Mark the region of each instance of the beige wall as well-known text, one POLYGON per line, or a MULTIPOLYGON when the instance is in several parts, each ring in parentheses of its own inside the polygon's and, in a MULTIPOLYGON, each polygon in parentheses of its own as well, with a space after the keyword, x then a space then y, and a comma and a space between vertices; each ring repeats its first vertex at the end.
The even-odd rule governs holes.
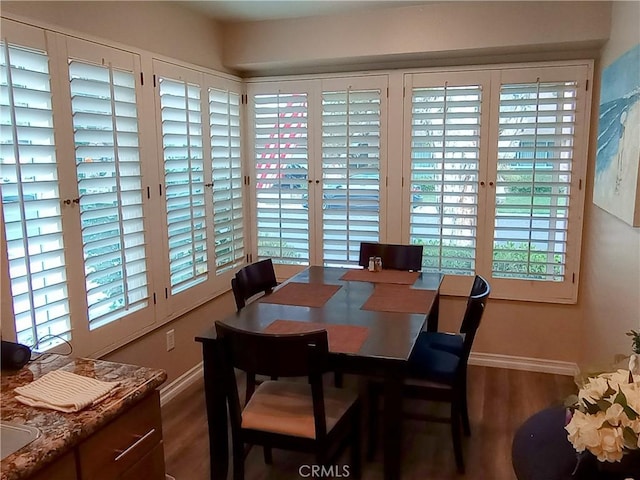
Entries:
MULTIPOLYGON (((640 330, 640 228, 633 228, 619 219, 592 204, 593 173, 595 169, 595 156, 598 114, 598 109, 594 108, 592 118, 590 169, 587 197, 583 258, 583 281, 581 292, 584 313, 582 321, 583 349, 582 361, 585 366, 599 366, 611 363, 613 356, 620 353, 631 354, 631 340, 623 334, 630 329, 640 330)), ((601 65, 604 69, 622 54, 640 42, 640 2, 613 2, 610 40, 602 51, 601 65)), ((595 92, 600 90, 600 72, 596 73, 595 92)), ((599 98, 595 98, 595 105, 599 104, 599 98)))
POLYGON ((238 23, 224 26, 224 63, 229 67, 252 74, 285 71, 298 72, 303 69, 319 71, 323 65, 346 65, 353 69, 360 69, 381 62, 419 60, 425 65, 425 60, 451 63, 457 57, 465 57, 465 62, 476 61, 478 56, 518 53, 520 62, 523 54, 545 52, 547 60, 563 51, 600 47, 608 37, 610 5, 606 2, 546 2, 434 2, 428 5, 375 10, 337 16, 238 23))
POLYGON ((143 2, 80 1, 72 2, 42 1, 3 1, 0 5, 1 12, 20 16, 97 37, 110 40, 216 70, 231 73, 222 65, 222 46, 221 29, 216 22, 198 13, 186 9, 172 2, 149 1, 143 2))
POLYGON ((235 304, 232 293, 228 292, 222 296, 194 310, 174 321, 122 348, 103 357, 106 360, 139 365, 166 370, 168 375, 167 383, 172 381, 202 361, 202 351, 200 343, 195 342, 195 337, 201 334, 207 329, 213 326, 215 321, 222 319, 235 311, 235 304), (169 352, 166 351, 166 332, 172 328, 175 332, 175 348, 169 352))

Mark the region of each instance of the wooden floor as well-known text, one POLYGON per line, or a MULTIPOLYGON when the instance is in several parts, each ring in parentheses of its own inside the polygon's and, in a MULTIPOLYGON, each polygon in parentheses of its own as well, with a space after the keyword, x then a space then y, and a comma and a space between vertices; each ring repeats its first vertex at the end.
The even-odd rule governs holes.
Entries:
MULTIPOLYGON (((471 366, 469 372, 469 402, 472 436, 463 440, 467 473, 463 476, 456 474, 449 425, 405 420, 403 444, 403 480, 434 480, 457 479, 480 480, 516 480, 511 465, 511 443, 516 428, 532 414, 552 404, 559 404, 576 389, 572 377, 495 368, 471 366)), ((203 384, 199 381, 162 408, 166 471, 177 480, 209 480, 208 433, 205 408, 203 384)), ((246 460, 246 480, 271 480, 302 479, 298 472, 299 466, 313 464, 313 458, 303 454, 274 450, 274 464, 270 466, 264 465, 261 448, 253 448, 246 460)), ((380 447, 374 462, 363 461, 363 480, 378 480, 383 478, 382 454, 380 447)), ((444 406, 421 403, 409 403, 408 408, 442 409, 444 406)), ((355 377, 346 377, 346 387, 363 388, 362 381, 355 377)))

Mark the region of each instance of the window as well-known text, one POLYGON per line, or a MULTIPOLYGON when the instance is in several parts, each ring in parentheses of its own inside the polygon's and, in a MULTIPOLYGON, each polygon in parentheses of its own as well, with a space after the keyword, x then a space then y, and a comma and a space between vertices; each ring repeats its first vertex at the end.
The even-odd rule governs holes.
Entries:
POLYGON ((89 328, 94 329, 148 305, 149 299, 141 171, 139 151, 135 81, 133 72, 71 59, 69 63, 70 91, 75 143, 77 175, 85 270, 89 328))
POLYGON ((164 162, 166 208, 169 248, 169 261, 171 294, 175 294, 207 279, 209 272, 207 253, 205 182, 201 98, 201 88, 198 84, 160 77, 158 90, 162 122, 162 143, 164 162))
POLYGON ((216 273, 218 276, 239 266, 244 262, 245 252, 244 248, 243 181, 241 163, 240 106, 240 94, 227 90, 209 87, 209 115, 213 185, 213 218, 215 241, 216 273))
POLYGON ((255 195, 258 257, 271 257, 276 263, 294 265, 322 264, 336 266, 357 265, 360 241, 379 241, 385 230, 384 220, 386 191, 381 186, 386 174, 385 158, 387 89, 388 76, 330 78, 297 82, 279 82, 277 88, 270 82, 250 84, 250 111, 253 118, 253 166, 255 174, 255 195))
POLYGON ((308 101, 308 93, 302 89, 289 89, 283 88, 273 93, 257 93, 252 96, 254 129, 254 157, 256 209, 256 229, 258 257, 270 257, 277 263, 301 265, 309 265, 310 256, 308 179, 309 159, 309 149, 307 133, 308 101))
POLYGON ((476 251, 477 247, 480 155, 483 84, 455 84, 447 80, 441 85, 412 88, 411 109, 411 182, 409 237, 411 244, 423 244, 423 265, 426 270, 433 270, 452 275, 474 275, 476 271, 476 251))
POLYGON ((124 50, 2 19, 0 57, 0 203, 2 207, 2 265, 8 264, 8 282, 2 279, 2 310, 16 321, 3 324, 3 336, 45 351, 67 340, 79 356, 103 355, 227 290, 235 268, 245 262, 245 224, 241 154, 241 84, 235 80, 176 66, 124 50), (143 64, 153 69, 145 75, 143 64), (164 161, 158 164, 159 151, 164 161))
POLYGON ((381 171, 381 161, 380 157, 382 113, 381 88, 366 90, 355 89, 350 86, 343 90, 328 90, 325 82, 322 94, 322 217, 323 263, 328 266, 338 266, 358 263, 360 242, 376 242, 380 240, 381 171))
POLYGON ((236 268, 246 261, 243 191, 244 186, 241 162, 241 106, 240 83, 158 60, 154 60, 153 65, 156 82, 156 114, 160 128, 158 134, 159 147, 162 151, 164 175, 163 190, 169 281, 164 292, 170 314, 174 316, 187 311, 228 289, 236 268))
MULTIPOLYGON (((71 327, 62 221, 62 205, 59 186, 59 177, 55 145, 48 55, 44 49, 15 45, 2 41, 0 45, 0 164, 1 199, 5 230, 16 339, 20 343, 43 350, 60 343, 61 339, 71 340, 71 327)), ((41 46, 45 44, 44 34, 40 34, 41 46)))
POLYGON ((423 269, 448 273, 452 292, 463 294, 461 278, 479 273, 491 279, 494 298, 571 303, 577 298, 576 276, 579 268, 581 220, 584 191, 578 187, 586 165, 586 125, 588 121, 586 85, 588 66, 563 67, 499 68, 477 71, 407 75, 405 85, 411 92, 410 98, 405 98, 405 111, 410 112, 409 159, 410 178, 407 227, 410 242, 424 245, 423 269))
POLYGON ((585 75, 576 75, 569 69, 546 69, 539 73, 533 81, 520 80, 513 82, 507 74, 500 83, 499 101, 496 175, 495 192, 495 216, 493 228, 493 250, 491 272, 493 279, 527 281, 531 284, 555 285, 555 290, 548 293, 553 298, 567 296, 572 292, 579 261, 574 245, 579 243, 581 226, 575 221, 580 214, 583 194, 577 186, 575 171, 583 172, 584 167, 576 164, 577 152, 583 152, 581 135, 586 121, 584 95, 585 75))

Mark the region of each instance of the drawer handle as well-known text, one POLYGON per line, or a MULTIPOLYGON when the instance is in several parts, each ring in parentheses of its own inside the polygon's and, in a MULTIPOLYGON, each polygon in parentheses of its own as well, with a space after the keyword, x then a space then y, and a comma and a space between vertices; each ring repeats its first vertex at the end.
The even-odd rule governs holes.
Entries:
POLYGON ((131 451, 134 449, 146 439, 156 432, 155 428, 153 428, 143 436, 141 437, 134 443, 125 450, 123 451, 116 451, 116 453, 119 453, 116 457, 114 461, 116 462, 118 461, 125 456, 131 451))

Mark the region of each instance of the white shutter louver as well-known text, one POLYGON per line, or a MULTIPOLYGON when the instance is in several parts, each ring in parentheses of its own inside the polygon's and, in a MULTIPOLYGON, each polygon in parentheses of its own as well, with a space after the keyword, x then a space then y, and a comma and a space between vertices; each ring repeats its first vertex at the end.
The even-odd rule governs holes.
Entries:
POLYGON ((322 94, 322 162, 323 182, 322 186, 323 260, 326 266, 339 266, 358 263, 360 242, 378 242, 380 234, 380 145, 381 111, 380 90, 348 90, 342 91, 327 91, 322 94))
POLYGON ((494 230, 492 276, 497 277, 561 282, 565 280, 570 189, 576 116, 577 82, 541 82, 501 85, 500 103, 495 221, 494 230))
POLYGON ((242 193, 242 177, 240 147, 240 95, 229 91, 209 88, 209 114, 213 186, 214 233, 215 239, 216 274, 220 275, 240 265, 244 258, 243 204, 242 193))
POLYGON ((412 100, 411 162, 410 243, 424 245, 423 264, 425 270, 458 275, 473 275, 476 269, 476 252, 478 213, 478 189, 480 146, 480 130, 482 87, 477 85, 459 86, 445 86, 413 89, 412 100))
POLYGON ((208 274, 204 163, 201 100, 201 89, 199 85, 166 78, 159 78, 159 90, 162 125, 162 141, 165 171, 165 188, 169 245, 169 252, 171 293, 175 294, 207 280, 208 274))
POLYGON ((309 263, 309 231, 308 192, 307 180, 308 174, 307 93, 274 93, 272 94, 258 94, 254 96, 255 148, 255 164, 257 208, 256 212, 257 226, 258 256, 262 258, 272 258, 275 263, 305 265, 309 263))
POLYGON ((78 186, 86 280, 89 326, 92 330, 148 305, 148 286, 140 160, 139 153, 135 80, 132 72, 121 71, 109 66, 95 65, 74 60, 69 63, 70 89, 74 131, 78 186))
POLYGON ((4 219, 17 342, 30 346, 37 345, 37 350, 45 350, 72 338, 69 311, 59 190, 54 137, 48 58, 46 52, 0 43, 0 168, 0 180, 2 207, 4 219))

